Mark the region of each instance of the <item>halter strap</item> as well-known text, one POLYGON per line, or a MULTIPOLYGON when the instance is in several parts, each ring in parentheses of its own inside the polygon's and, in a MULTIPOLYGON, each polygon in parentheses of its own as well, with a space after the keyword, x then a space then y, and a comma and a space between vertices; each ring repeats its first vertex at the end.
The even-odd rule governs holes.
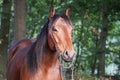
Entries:
POLYGON ((62 56, 61 54, 58 58, 60 62, 60 67, 59 65, 60 72, 61 80, 63 80, 63 69, 62 60, 62 56))
POLYGON ((71 69, 72 71, 72 75, 71 73, 72 79, 70 80, 74 80, 74 79, 73 75, 74 77, 73 73, 74 71, 74 67, 73 63, 68 66, 69 67, 64 67, 63 62, 62 64, 63 59, 60 51, 58 47, 55 45, 56 51, 57 51, 58 59, 60 63, 59 69, 60 71, 61 80, 65 80, 64 79, 63 75, 64 77, 63 72, 63 70, 66 69, 71 69))
POLYGON ((59 66, 60 72, 61 80, 65 80, 64 79, 63 75, 64 77, 63 72, 63 70, 66 69, 71 69, 72 70, 72 74, 71 75, 72 79, 70 80, 74 80, 74 76, 73 78, 74 74, 73 76, 74 68, 74 67, 73 63, 68 66, 69 67, 64 67, 62 62, 63 58, 62 60, 62 56, 59 52, 58 54, 59 54, 58 58, 60 62, 60 68, 59 66))

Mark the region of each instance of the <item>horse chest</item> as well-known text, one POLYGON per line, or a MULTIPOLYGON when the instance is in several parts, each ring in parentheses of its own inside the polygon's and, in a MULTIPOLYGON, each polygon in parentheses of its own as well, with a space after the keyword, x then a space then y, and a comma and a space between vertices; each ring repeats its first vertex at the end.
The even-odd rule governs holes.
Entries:
POLYGON ((57 68, 53 69, 48 69, 48 71, 42 70, 35 75, 34 74, 34 79, 37 80, 62 80, 60 78, 60 74, 59 69, 55 69, 57 68))

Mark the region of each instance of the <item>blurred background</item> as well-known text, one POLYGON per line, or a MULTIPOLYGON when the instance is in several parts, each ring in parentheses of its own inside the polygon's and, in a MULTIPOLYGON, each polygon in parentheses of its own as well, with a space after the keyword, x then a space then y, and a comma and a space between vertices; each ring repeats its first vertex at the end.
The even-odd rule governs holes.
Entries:
MULTIPOLYGON (((6 76, 7 56, 10 45, 14 42, 25 38, 36 38, 38 34, 39 34, 41 29, 44 25, 49 17, 49 10, 51 6, 54 6, 56 13, 64 13, 67 8, 71 8, 71 20, 73 24, 74 28, 72 38, 73 36, 73 43, 76 53, 76 57, 73 62, 74 64, 74 79, 77 80, 100 80, 98 79, 105 80, 120 80, 120 0, 0 0, 0 80, 5 80, 6 76)), ((66 71, 66 74, 70 75, 72 74, 66 71)), ((66 79, 70 80, 69 78, 66 79)))

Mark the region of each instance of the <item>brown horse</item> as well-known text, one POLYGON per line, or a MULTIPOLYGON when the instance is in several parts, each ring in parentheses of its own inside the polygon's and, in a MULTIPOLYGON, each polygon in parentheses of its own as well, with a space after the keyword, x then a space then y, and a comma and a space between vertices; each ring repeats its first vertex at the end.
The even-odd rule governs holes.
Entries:
POLYGON ((72 61, 74 54, 74 50, 72 44, 72 38, 71 36, 73 27, 71 21, 69 20, 70 16, 70 12, 68 8, 65 13, 66 14, 55 14, 55 11, 52 7, 50 10, 50 16, 47 22, 41 31, 41 32, 37 38, 38 39, 26 39, 19 41, 12 46, 9 51, 8 58, 7 76, 7 80, 61 80, 62 78, 61 79, 60 65, 61 65, 59 60, 58 57, 61 56, 64 61, 69 62, 67 61, 72 61))

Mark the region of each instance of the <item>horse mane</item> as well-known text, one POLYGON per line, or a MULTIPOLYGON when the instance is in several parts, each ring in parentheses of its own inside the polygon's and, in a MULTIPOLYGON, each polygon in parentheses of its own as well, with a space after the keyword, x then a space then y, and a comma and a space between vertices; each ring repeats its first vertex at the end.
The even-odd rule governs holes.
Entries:
POLYGON ((47 23, 45 24, 37 38, 36 42, 33 43, 29 51, 28 50, 27 59, 27 64, 30 71, 33 72, 37 71, 37 70, 40 65, 43 54, 44 47, 45 48, 49 48, 47 36, 48 32, 48 27, 51 28, 52 28, 52 24, 60 17, 64 18, 66 22, 67 22, 71 23, 68 17, 64 14, 55 14, 51 20, 48 19, 47 23))

